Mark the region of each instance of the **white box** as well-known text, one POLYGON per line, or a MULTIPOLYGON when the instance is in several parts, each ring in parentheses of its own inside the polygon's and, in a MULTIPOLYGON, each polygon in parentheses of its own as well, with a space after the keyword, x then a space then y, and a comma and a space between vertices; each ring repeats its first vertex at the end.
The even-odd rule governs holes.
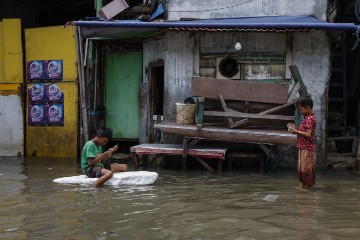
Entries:
POLYGON ((113 0, 113 1, 101 8, 98 12, 100 17, 104 19, 108 20, 112 18, 124 10, 129 7, 125 1, 126 0, 113 0))

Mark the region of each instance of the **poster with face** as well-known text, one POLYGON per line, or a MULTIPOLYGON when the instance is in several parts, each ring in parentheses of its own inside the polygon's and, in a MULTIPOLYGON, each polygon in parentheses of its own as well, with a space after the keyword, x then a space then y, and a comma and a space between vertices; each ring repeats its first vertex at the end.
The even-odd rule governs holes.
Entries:
POLYGON ((27 64, 27 76, 29 81, 36 80, 43 80, 45 79, 44 66, 44 61, 40 60, 36 60, 34 61, 28 61, 27 64))
POLYGON ((55 84, 47 84, 45 85, 45 89, 46 101, 49 102, 63 102, 64 100, 64 94, 60 89, 58 85, 54 83, 55 84))
POLYGON ((63 78, 63 61, 61 60, 45 60, 44 63, 45 78, 49 80, 62 80, 63 78))
POLYGON ((45 107, 46 123, 49 124, 63 125, 64 123, 64 105, 62 104, 46 104, 45 107))
POLYGON ((41 104, 30 104, 28 108, 28 123, 31 124, 44 124, 45 122, 45 106, 41 104))
POLYGON ((40 102, 44 102, 45 100, 45 84, 43 83, 37 83, 32 85, 31 84, 28 88, 28 90, 29 102, 31 103, 40 102))

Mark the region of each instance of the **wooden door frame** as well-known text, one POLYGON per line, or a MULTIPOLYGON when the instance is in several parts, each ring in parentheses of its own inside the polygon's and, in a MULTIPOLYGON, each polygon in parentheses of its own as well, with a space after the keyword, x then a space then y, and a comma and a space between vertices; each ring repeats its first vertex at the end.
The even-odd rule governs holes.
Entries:
MULTIPOLYGON (((162 59, 156 60, 158 61, 153 62, 148 65, 148 71, 147 76, 149 80, 148 85, 149 83, 148 101, 149 105, 148 120, 148 140, 149 144, 154 142, 153 135, 153 127, 154 121, 153 117, 154 113, 154 97, 153 99, 155 85, 153 84, 156 84, 156 77, 154 69, 158 67, 164 67, 165 70, 165 61, 162 59)), ((165 83, 165 75, 164 77, 164 85, 165 83)), ((163 93, 163 98, 164 96, 164 91, 163 93)), ((163 108, 164 106, 164 101, 163 103, 163 108)))

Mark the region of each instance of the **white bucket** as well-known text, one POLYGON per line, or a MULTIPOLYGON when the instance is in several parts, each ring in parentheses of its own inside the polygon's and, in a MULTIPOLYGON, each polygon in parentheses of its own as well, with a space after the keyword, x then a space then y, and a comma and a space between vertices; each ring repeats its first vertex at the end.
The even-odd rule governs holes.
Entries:
POLYGON ((196 104, 192 104, 176 103, 176 123, 185 124, 194 124, 195 122, 196 104))

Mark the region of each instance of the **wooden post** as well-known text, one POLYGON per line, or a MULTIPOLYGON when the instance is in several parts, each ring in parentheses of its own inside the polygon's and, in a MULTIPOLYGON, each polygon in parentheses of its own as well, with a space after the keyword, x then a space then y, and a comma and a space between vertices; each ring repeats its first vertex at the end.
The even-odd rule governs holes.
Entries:
POLYGON ((200 130, 202 129, 203 122, 204 108, 204 99, 203 97, 199 97, 197 101, 196 114, 196 119, 197 129, 200 130))
POLYGON ((290 65, 289 68, 291 72, 295 82, 298 82, 300 84, 300 88, 299 92, 301 96, 305 96, 308 95, 308 92, 305 85, 303 81, 296 65, 290 65))
POLYGON ((88 118, 86 104, 86 90, 84 75, 85 77, 84 68, 84 60, 83 43, 83 39, 81 33, 81 29, 80 27, 76 27, 76 31, 75 38, 76 36, 77 55, 79 80, 80 90, 80 98, 81 114, 82 124, 83 142, 79 144, 81 144, 81 148, 89 139, 88 118))
POLYGON ((185 170, 186 170, 187 160, 188 143, 188 139, 185 137, 184 136, 183 143, 183 149, 182 164, 182 169, 185 170))

